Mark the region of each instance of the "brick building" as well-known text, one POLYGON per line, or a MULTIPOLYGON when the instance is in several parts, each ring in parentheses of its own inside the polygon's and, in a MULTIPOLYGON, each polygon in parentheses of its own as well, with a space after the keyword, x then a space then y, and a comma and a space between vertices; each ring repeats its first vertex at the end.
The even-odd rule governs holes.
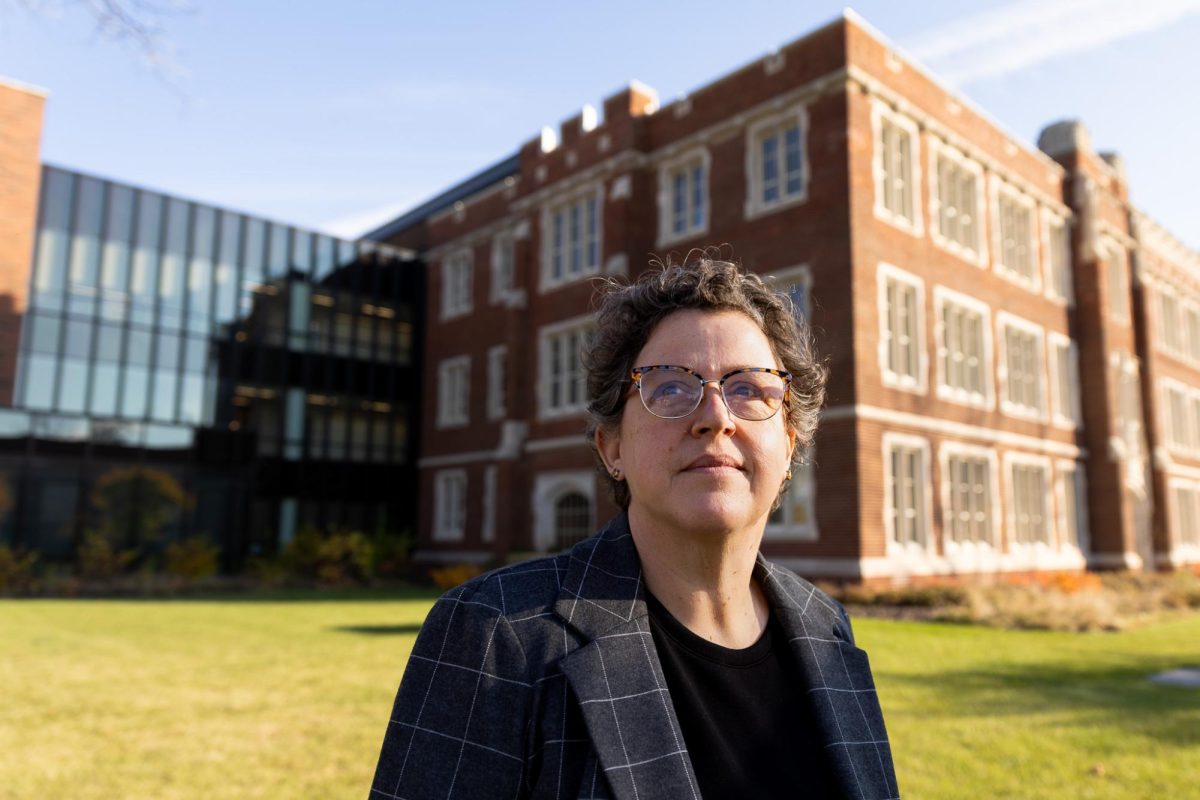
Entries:
POLYGON ((651 89, 636 83, 524 144, 515 154, 369 235, 420 252, 429 267, 419 489, 419 550, 429 560, 477 560, 560 548, 587 534, 615 510, 601 489, 582 433, 584 393, 578 355, 590 325, 594 277, 633 278, 648 266, 648 256, 727 242, 747 268, 772 277, 810 320, 832 371, 811 467, 795 479, 787 500, 768 525, 764 550, 805 574, 882 580, 955 574, 1177 565, 1200 562, 1200 258, 1132 207, 1119 159, 1094 153, 1082 125, 1068 122, 1048 126, 1034 150, 902 55, 858 18, 850 14, 665 107, 651 89))

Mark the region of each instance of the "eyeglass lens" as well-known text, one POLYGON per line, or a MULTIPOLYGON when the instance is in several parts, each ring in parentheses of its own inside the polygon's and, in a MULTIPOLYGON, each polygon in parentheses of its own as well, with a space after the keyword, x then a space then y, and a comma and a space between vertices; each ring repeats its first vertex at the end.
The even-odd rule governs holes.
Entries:
MULTIPOLYGON (((680 418, 688 415, 700 405, 703 393, 703 385, 700 377, 678 367, 660 367, 642 372, 640 380, 640 396, 647 410, 654 415, 665 418, 680 418)), ((787 389, 785 378, 768 372, 740 371, 727 376, 721 385, 724 402, 731 413, 740 418, 751 420, 765 420, 774 415, 782 405, 787 389)))

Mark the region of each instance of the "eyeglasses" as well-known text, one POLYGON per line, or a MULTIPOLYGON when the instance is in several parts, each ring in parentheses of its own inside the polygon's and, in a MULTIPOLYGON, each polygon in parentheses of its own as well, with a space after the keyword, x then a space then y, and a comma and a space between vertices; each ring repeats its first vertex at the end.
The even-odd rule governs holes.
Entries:
POLYGON ((736 417, 747 420, 760 421, 773 417, 786 401, 792 377, 788 371, 753 367, 734 370, 717 379, 705 379, 696 372, 686 367, 671 365, 655 365, 635 368, 630 376, 647 411, 660 418, 677 419, 690 415, 700 404, 706 384, 713 383, 717 384, 726 407, 736 417))

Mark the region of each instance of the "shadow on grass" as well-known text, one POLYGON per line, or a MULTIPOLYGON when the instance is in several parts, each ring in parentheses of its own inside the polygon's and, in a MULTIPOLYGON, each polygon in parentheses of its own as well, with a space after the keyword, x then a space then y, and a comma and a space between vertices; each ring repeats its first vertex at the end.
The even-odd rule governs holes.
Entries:
POLYGON ((1150 676, 1175 668, 1199 665, 1199 653, 1190 659, 1162 657, 1127 658, 1115 663, 1068 665, 1057 663, 1000 664, 990 669, 936 672, 922 676, 891 674, 885 680, 927 689, 935 686, 938 692, 954 696, 952 701, 940 703, 936 713, 947 716, 1027 716, 1034 722, 1041 715, 1065 712, 1074 715, 1075 723, 1089 726, 1100 724, 1115 726, 1127 734, 1142 736, 1167 744, 1181 746, 1200 746, 1200 689, 1158 685, 1149 681, 1150 676))
POLYGON ((4 600, 23 601, 62 600, 73 602, 95 602, 200 603, 217 603, 360 602, 402 600, 426 600, 431 602, 442 594, 444 590, 422 587, 354 587, 321 589, 313 588, 251 590, 242 592, 234 591, 194 591, 184 590, 176 594, 114 594, 79 597, 64 597, 48 596, 13 598, 0 597, 4 600))
POLYGON ((422 628, 420 623, 397 625, 371 625, 337 626, 330 628, 331 631, 377 636, 416 634, 422 628))

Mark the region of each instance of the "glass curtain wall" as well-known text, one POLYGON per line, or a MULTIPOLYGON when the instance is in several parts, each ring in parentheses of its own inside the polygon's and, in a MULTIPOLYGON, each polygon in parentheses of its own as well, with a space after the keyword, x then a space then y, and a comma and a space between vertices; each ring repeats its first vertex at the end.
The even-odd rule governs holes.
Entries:
MULTIPOLYGON (((261 517, 272 540, 258 543, 267 549, 290 537, 296 525, 337 523, 349 518, 398 518, 384 501, 296 503, 305 474, 326 465, 406 465, 411 460, 408 437, 415 400, 415 331, 421 269, 401 252, 376 243, 354 242, 53 167, 44 167, 28 312, 23 323, 14 407, 0 427, 0 444, 28 439, 26 458, 49 441, 75 442, 87 466, 71 472, 22 469, 21 522, 0 521, 7 540, 62 541, 61 529, 83 526, 90 512, 96 446, 120 446, 119 458, 145 459, 146 452, 169 452, 187 492, 230 498, 236 493, 202 473, 213 452, 241 459, 251 480, 248 518, 261 517), (68 521, 47 519, 48 507, 61 514, 68 493, 73 498, 68 521), (292 464, 291 468, 268 467, 275 461, 292 464)), ((180 530, 213 510, 181 517, 180 530)))

